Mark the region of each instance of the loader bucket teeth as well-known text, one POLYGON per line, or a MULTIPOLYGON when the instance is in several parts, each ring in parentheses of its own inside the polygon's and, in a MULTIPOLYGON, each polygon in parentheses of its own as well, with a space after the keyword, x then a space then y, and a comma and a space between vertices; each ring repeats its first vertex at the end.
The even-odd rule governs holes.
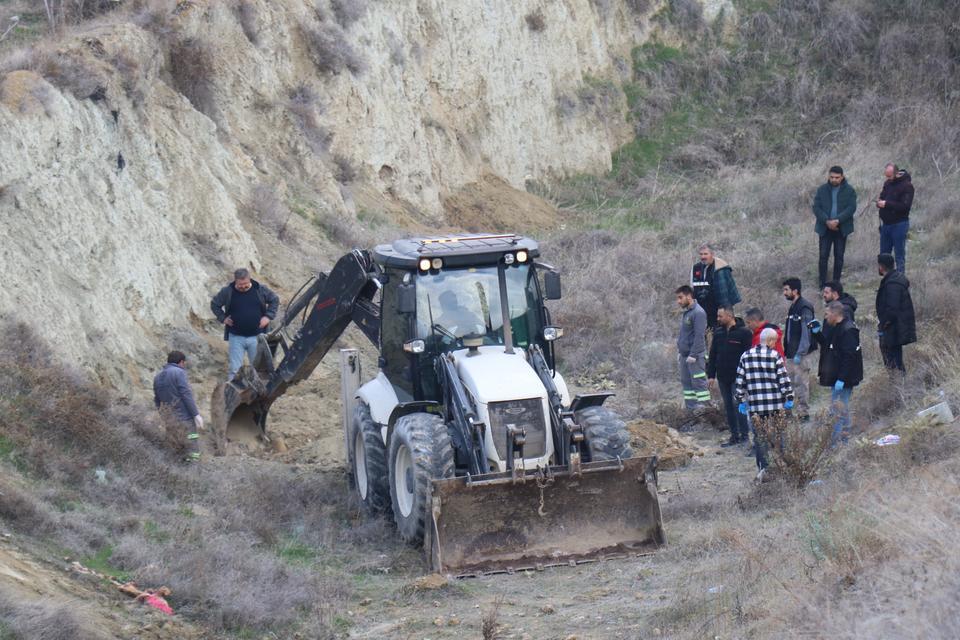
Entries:
POLYGON ((432 528, 425 549, 433 570, 458 575, 525 570, 633 555, 651 551, 665 543, 657 494, 655 456, 583 464, 579 476, 561 468, 546 476, 527 474, 522 483, 512 480, 509 473, 490 474, 470 479, 461 477, 432 481, 432 528))

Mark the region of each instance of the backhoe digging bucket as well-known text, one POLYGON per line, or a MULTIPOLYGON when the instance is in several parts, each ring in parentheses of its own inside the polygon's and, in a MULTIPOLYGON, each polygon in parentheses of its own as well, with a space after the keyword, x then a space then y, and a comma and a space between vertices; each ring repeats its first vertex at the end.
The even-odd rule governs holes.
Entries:
POLYGON ((665 543, 657 494, 656 456, 582 464, 579 476, 562 467, 554 467, 547 473, 528 474, 516 480, 510 472, 491 474, 473 478, 462 477, 432 481, 432 525, 425 548, 433 570, 461 576, 532 569, 640 554, 651 551, 665 543))

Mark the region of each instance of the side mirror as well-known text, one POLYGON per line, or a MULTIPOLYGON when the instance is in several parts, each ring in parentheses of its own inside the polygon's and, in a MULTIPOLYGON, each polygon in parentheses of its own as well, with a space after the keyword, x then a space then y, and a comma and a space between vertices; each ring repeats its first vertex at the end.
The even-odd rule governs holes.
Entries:
POLYGON ((398 286, 398 309, 400 313, 409 314, 415 313, 416 309, 416 301, 415 286, 412 284, 402 284, 398 286))
POLYGON ((561 281, 559 273, 552 271, 546 271, 544 275, 545 295, 545 299, 550 300, 557 300, 561 299, 561 281))

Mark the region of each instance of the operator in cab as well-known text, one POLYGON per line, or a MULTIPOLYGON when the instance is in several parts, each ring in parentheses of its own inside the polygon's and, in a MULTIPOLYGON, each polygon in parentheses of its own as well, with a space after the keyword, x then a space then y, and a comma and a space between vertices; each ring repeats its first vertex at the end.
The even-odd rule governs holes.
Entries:
POLYGON ((463 306, 460 302, 457 295, 454 291, 446 290, 438 296, 441 312, 435 322, 457 337, 461 337, 474 332, 482 334, 486 331, 479 315, 463 306))

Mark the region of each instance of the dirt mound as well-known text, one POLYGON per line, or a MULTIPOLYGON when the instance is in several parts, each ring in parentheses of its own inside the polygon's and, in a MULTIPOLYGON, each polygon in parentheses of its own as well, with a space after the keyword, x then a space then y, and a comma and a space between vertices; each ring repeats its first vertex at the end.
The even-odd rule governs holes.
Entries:
POLYGON ((638 420, 627 424, 631 437, 630 443, 635 455, 643 455, 656 454, 659 458, 659 469, 672 469, 686 464, 695 456, 703 456, 705 452, 703 448, 697 445, 692 438, 683 435, 674 429, 662 424, 650 421, 638 420))
POLYGON ((557 211, 549 203, 534 195, 515 189, 499 177, 487 174, 479 181, 465 185, 455 193, 443 199, 443 204, 448 224, 471 232, 488 231, 504 231, 552 228, 557 225, 557 211))

